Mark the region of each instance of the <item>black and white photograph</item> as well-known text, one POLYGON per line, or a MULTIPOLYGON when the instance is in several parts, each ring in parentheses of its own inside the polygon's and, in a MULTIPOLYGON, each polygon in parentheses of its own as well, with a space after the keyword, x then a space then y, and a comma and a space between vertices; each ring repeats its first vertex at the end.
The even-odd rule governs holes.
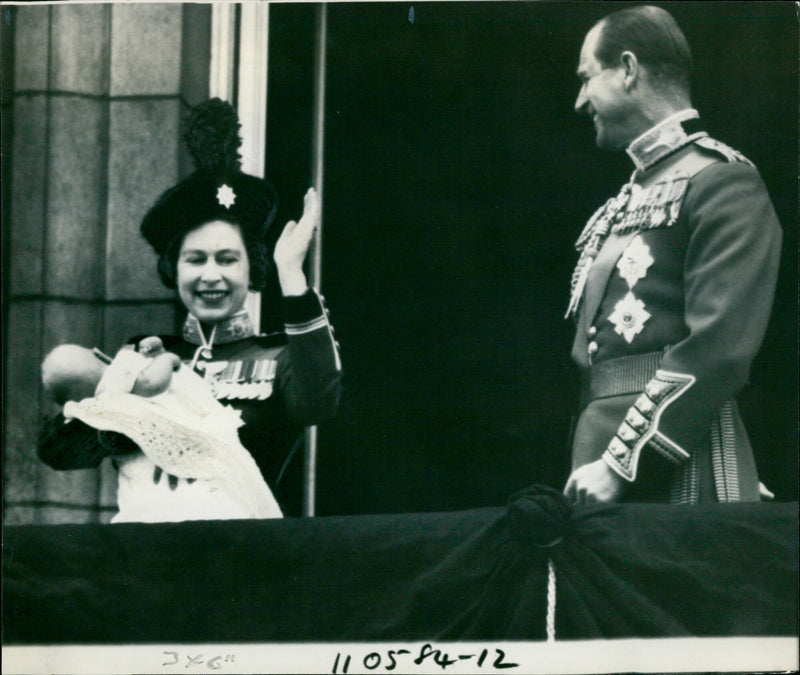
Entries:
POLYGON ((800 93, 798 10, 795 2, 500 0, 309 2, 68 2, 0 2, 2 101, 3 496, 2 673, 36 673, 621 673, 784 672, 800 670, 798 622, 798 150, 800 93))

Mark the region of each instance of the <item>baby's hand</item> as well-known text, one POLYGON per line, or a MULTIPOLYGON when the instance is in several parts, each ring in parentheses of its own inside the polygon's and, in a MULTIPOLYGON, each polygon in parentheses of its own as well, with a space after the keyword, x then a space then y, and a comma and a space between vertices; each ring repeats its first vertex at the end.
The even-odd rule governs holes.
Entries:
POLYGON ((149 337, 141 341, 138 346, 138 351, 144 355, 153 359, 138 375, 131 393, 141 396, 150 397, 163 393, 169 388, 173 373, 180 368, 181 362, 177 355, 165 351, 161 340, 156 337, 149 337))
POLYGON ((142 339, 137 346, 137 351, 147 357, 155 357, 161 354, 165 353, 163 343, 159 337, 155 336, 153 336, 142 339))

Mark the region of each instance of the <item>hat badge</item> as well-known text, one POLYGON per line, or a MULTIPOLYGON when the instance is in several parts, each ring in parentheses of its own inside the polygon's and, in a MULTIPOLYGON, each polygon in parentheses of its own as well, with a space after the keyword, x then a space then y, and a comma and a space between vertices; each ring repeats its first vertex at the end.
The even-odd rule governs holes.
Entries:
POLYGON ((236 194, 230 186, 226 184, 222 184, 218 189, 216 195, 218 203, 228 209, 234 204, 236 198, 236 194))

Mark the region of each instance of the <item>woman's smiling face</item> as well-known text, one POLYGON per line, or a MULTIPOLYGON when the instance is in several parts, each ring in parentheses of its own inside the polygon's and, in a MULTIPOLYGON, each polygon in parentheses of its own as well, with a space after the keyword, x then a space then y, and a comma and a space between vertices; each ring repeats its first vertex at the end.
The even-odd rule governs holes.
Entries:
POLYGON ((177 286, 180 299, 189 312, 203 323, 216 323, 228 318, 242 309, 248 292, 250 277, 249 258, 239 227, 223 221, 211 221, 191 231, 184 238, 177 258, 177 286))

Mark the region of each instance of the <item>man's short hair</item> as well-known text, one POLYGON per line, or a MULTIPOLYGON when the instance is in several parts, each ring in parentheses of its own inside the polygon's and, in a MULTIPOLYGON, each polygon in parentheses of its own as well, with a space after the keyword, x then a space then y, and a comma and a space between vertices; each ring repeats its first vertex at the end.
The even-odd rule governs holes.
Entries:
POLYGON ((622 52, 631 51, 656 80, 667 86, 676 86, 689 93, 689 80, 693 65, 691 51, 685 36, 670 13, 659 7, 644 5, 617 11, 606 16, 600 22, 601 30, 594 55, 603 67, 612 67, 618 65, 622 52))

